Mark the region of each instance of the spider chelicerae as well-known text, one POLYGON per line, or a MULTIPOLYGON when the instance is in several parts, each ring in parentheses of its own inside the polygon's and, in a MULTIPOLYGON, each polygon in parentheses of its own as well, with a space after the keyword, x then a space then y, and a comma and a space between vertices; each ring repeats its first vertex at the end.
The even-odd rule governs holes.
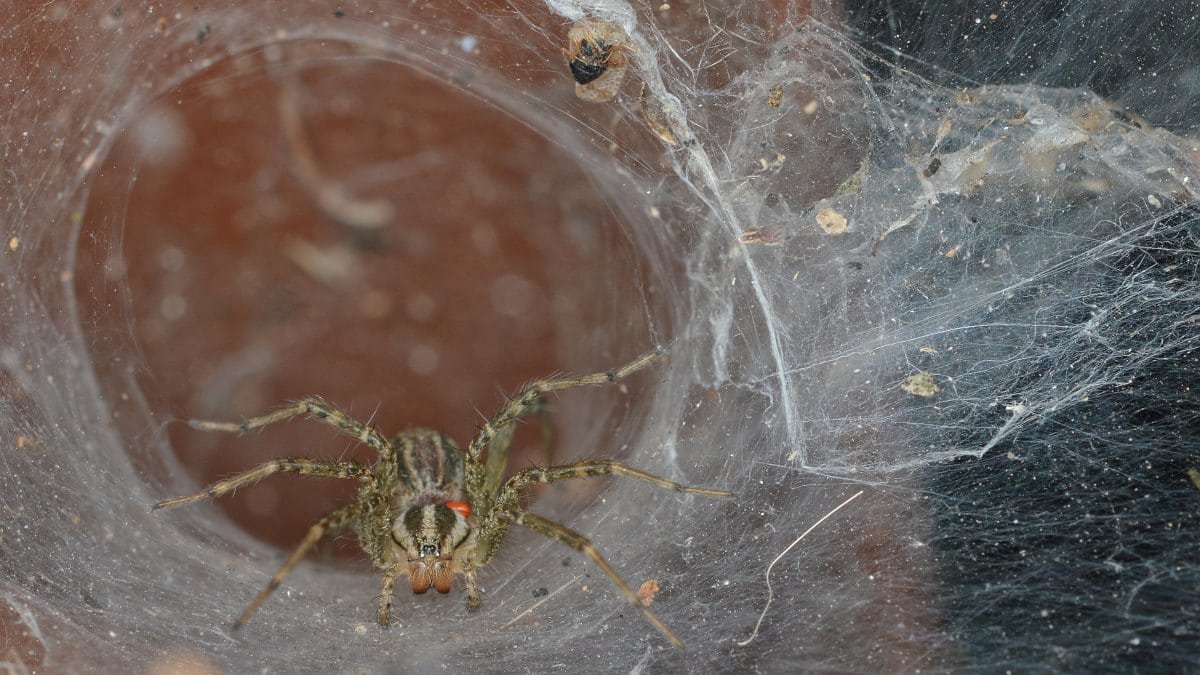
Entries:
POLYGON ((410 428, 389 440, 369 424, 358 421, 315 397, 306 398, 279 410, 238 423, 191 420, 192 428, 241 433, 304 415, 330 425, 374 449, 378 456, 373 466, 351 461, 330 461, 301 458, 279 458, 220 481, 195 494, 160 501, 152 509, 174 508, 218 497, 279 472, 359 480, 360 487, 356 500, 329 513, 314 525, 260 593, 235 620, 234 629, 241 627, 321 538, 352 529, 375 566, 384 571, 377 621, 387 627, 396 577, 408 575, 413 593, 422 594, 432 587, 443 594, 450 591, 454 574, 465 578, 468 610, 478 609, 481 599, 476 570, 492 561, 510 525, 515 523, 585 554, 660 633, 681 649, 684 643, 654 614, 585 536, 558 523, 529 512, 522 503, 523 493, 533 485, 567 479, 619 474, 676 492, 715 497, 730 497, 724 490, 686 486, 609 459, 586 460, 564 465, 524 468, 505 480, 508 452, 518 421, 541 407, 544 394, 570 388, 616 382, 666 356, 663 348, 641 356, 618 369, 581 376, 536 379, 517 391, 493 418, 480 427, 464 453, 449 436, 428 428, 410 428))

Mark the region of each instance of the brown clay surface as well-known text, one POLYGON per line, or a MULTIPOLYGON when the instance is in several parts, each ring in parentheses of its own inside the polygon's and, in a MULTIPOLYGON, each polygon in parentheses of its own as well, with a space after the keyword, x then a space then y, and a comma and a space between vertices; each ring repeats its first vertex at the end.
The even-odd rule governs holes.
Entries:
MULTIPOLYGON (((401 66, 366 60, 315 63, 280 71, 255 54, 233 59, 165 96, 130 126, 110 157, 88 210, 81 275, 77 282, 101 353, 107 336, 128 322, 150 372, 134 372, 154 411, 179 418, 167 426, 171 443, 195 480, 207 482, 275 456, 368 457, 361 447, 314 422, 292 422, 241 438, 192 430, 180 421, 192 417, 240 418, 316 393, 391 434, 410 424, 439 427, 464 442, 507 393, 527 379, 561 368, 562 327, 592 325, 614 308, 614 289, 604 281, 624 264, 595 258, 619 236, 601 200, 573 163, 537 134, 489 106, 401 66), (289 86, 322 178, 360 199, 385 200, 395 215, 379 228, 362 228, 335 222, 300 178, 297 152, 282 129, 279 104, 289 86)), ((311 524, 354 489, 337 481, 276 477, 219 502, 245 528, 280 546, 290 547, 311 524)), ((119 342, 105 364, 116 371, 136 361, 119 342)), ((621 355, 597 355, 594 366, 603 367, 621 355)))

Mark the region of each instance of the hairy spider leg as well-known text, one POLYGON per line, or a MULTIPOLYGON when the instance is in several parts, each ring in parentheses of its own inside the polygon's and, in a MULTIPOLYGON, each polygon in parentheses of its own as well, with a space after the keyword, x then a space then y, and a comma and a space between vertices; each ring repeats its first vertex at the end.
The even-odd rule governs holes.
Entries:
POLYGON ((616 460, 608 459, 582 461, 574 464, 546 467, 531 467, 518 472, 506 483, 505 488, 519 491, 530 484, 547 483, 566 479, 594 477, 614 474, 621 475, 636 479, 663 489, 684 493, 720 498, 727 498, 733 495, 730 492, 712 488, 687 486, 632 467, 616 460))
POLYGON ((568 479, 593 477, 616 474, 633 478, 661 488, 676 492, 720 498, 732 497, 730 492, 711 488, 687 486, 629 466, 616 460, 604 459, 544 468, 527 468, 513 475, 505 484, 494 516, 482 525, 479 539, 490 549, 497 548, 509 520, 517 523, 585 554, 603 571, 626 599, 633 603, 651 624, 680 649, 684 648, 682 641, 642 602, 636 593, 585 537, 562 525, 529 513, 520 504, 521 491, 530 485, 568 479))
POLYGON ((600 568, 628 601, 633 604, 654 627, 680 650, 684 650, 685 646, 681 639, 664 624, 658 616, 643 603, 637 594, 602 556, 592 543, 585 537, 577 532, 555 522, 522 510, 510 514, 513 521, 522 526, 572 548, 588 557, 596 566, 600 568))
MULTIPOLYGON (((485 472, 485 489, 489 499, 494 500, 503 483, 508 461, 508 455, 513 436, 518 428, 516 424, 511 424, 498 432, 491 440, 488 449, 485 472)), ((539 396, 535 403, 522 413, 520 417, 537 413, 542 439, 542 445, 545 462, 549 465, 554 463, 556 439, 552 421, 549 414, 549 408, 544 396, 539 396)))
POLYGON ((233 624, 233 629, 237 630, 248 621, 251 616, 263 603, 283 582, 294 568, 304 557, 324 536, 336 534, 350 526, 357 515, 358 504, 351 504, 339 508, 331 512, 311 527, 304 538, 272 577, 266 588, 250 603, 233 624))
POLYGON ((403 567, 407 565, 406 561, 400 561, 386 568, 383 577, 381 595, 377 615, 377 621, 380 625, 385 627, 390 624, 390 610, 393 603, 394 595, 394 588, 396 576, 403 570, 403 567))
POLYGON ((481 467, 483 449, 491 444, 494 439, 507 441, 491 445, 489 452, 488 467, 498 466, 499 477, 489 471, 485 472, 480 492, 485 495, 495 495, 499 489, 504 467, 507 463, 508 446, 513 432, 505 430, 538 406, 539 402, 546 393, 577 387, 615 383, 664 357, 667 352, 665 348, 659 348, 638 357, 620 368, 586 375, 533 380, 520 389, 510 398, 496 415, 479 429, 467 449, 468 457, 481 467), (493 461, 492 455, 493 452, 498 457, 493 461))
POLYGON ((254 468, 211 484, 202 491, 196 494, 163 500, 152 506, 151 510, 174 508, 222 496, 245 486, 251 485, 271 475, 278 473, 297 473, 303 475, 336 478, 358 478, 372 476, 370 469, 358 463, 347 461, 341 462, 323 461, 300 458, 276 458, 254 468))
POLYGON ((238 423, 219 422, 193 419, 188 422, 194 429, 238 433, 243 433, 302 415, 307 415, 311 418, 334 427, 346 435, 368 445, 376 451, 382 460, 389 462, 395 462, 395 451, 386 438, 370 425, 361 422, 315 397, 308 397, 300 400, 290 406, 238 423))

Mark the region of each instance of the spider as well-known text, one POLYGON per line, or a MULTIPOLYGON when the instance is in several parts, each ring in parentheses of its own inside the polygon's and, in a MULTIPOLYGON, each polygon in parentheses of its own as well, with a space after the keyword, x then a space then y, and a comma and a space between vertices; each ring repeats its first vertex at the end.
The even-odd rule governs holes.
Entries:
POLYGON ((306 398, 279 410, 238 423, 191 420, 195 429, 242 433, 302 415, 323 422, 371 447, 379 455, 373 466, 351 461, 329 461, 301 458, 279 458, 215 483, 196 494, 159 501, 151 510, 179 507, 222 496, 278 472, 357 480, 360 485, 356 500, 329 513, 313 526, 261 592, 235 620, 234 629, 240 628, 284 580, 311 548, 323 538, 349 529, 356 533, 361 546, 384 576, 376 621, 388 626, 396 578, 407 575, 415 595, 432 589, 448 594, 455 574, 464 577, 468 610, 476 610, 482 602, 476 571, 493 560, 510 525, 515 523, 585 554, 661 634, 682 650, 683 643, 647 606, 585 536, 558 523, 529 512, 522 504, 523 492, 536 484, 614 474, 626 476, 675 492, 722 498, 731 496, 728 491, 683 485, 610 459, 585 460, 570 464, 522 469, 504 480, 509 447, 519 420, 542 407, 544 394, 571 388, 617 382, 664 357, 665 349, 649 352, 617 369, 580 376, 537 379, 519 389, 476 433, 464 453, 449 436, 429 428, 410 428, 389 440, 369 424, 360 422, 316 397, 306 398))
POLYGON ((625 44, 627 37, 623 30, 613 23, 595 19, 585 18, 574 23, 568 33, 568 49, 563 50, 576 85, 576 94, 580 99, 597 103, 609 101, 615 97, 628 67, 625 44))

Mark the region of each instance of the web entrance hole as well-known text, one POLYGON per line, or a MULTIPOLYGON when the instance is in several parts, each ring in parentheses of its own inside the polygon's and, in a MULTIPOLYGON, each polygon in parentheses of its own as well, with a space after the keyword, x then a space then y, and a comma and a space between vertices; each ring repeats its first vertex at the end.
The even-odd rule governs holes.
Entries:
MULTIPOLYGON (((520 382, 555 371, 609 368, 654 345, 651 331, 670 327, 665 308, 646 307, 649 278, 665 268, 635 249, 621 221, 574 158, 533 128, 443 80, 392 62, 347 55, 348 47, 298 43, 230 58, 162 95, 134 117, 106 160, 88 205, 76 287, 108 397, 129 409, 123 429, 135 442, 161 429, 190 478, 182 480, 158 458, 143 458, 167 497, 278 456, 369 457, 366 450, 313 423, 295 422, 241 438, 194 431, 181 422, 190 417, 237 419, 315 393, 390 434, 413 424, 443 429, 462 443, 520 382), (157 419, 149 422, 137 409, 144 405, 157 419)), ((354 492, 350 483, 278 477, 216 502, 247 532, 288 549, 315 520, 354 492)), ((630 396, 611 392, 553 401, 559 448, 603 449, 613 440, 603 421, 631 413, 630 396)), ((511 467, 542 460, 537 425, 518 436, 511 467)))

